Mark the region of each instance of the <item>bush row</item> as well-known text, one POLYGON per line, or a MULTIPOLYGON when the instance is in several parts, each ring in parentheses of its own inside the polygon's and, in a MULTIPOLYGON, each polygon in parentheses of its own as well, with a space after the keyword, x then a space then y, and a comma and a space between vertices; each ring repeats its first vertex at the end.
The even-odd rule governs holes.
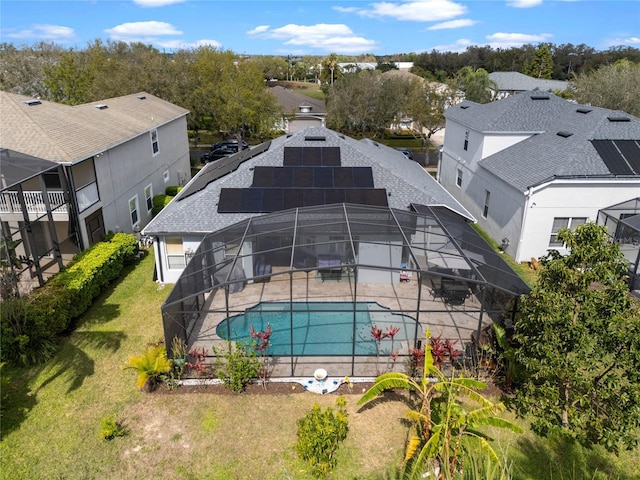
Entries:
POLYGON ((73 325, 75 320, 85 313, 95 299, 114 280, 119 277, 124 266, 135 261, 138 253, 138 242, 134 235, 117 233, 108 240, 96 244, 75 256, 70 263, 42 287, 34 291, 29 297, 21 299, 9 299, 3 302, 1 314, 1 360, 15 364, 28 365, 45 361, 55 352, 56 337, 68 331, 73 325))
POLYGON ((155 195, 152 200, 153 204, 152 209, 152 216, 157 215, 182 189, 182 186, 170 186, 165 189, 165 194, 155 195))

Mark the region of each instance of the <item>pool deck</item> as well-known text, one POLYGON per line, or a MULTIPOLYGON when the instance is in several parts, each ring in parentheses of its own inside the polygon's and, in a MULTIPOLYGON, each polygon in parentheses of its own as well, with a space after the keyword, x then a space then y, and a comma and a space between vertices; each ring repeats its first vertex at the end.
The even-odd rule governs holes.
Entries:
MULTIPOLYGON (((418 319, 423 331, 418 334, 418 339, 424 339, 424 332, 429 329, 433 337, 441 336, 443 340, 457 341, 456 347, 461 350, 471 341, 471 335, 478 330, 481 307, 479 302, 472 294, 462 305, 449 305, 440 298, 434 298, 430 289, 423 285, 418 307, 418 284, 414 279, 396 284, 356 284, 351 276, 343 275, 340 281, 334 279, 322 281, 316 270, 292 272, 290 283, 288 273, 279 274, 276 270, 268 282, 247 284, 242 291, 229 295, 230 315, 241 313, 247 308, 262 302, 288 302, 292 299, 296 302, 353 302, 355 294, 357 302, 376 302, 396 313, 402 313, 418 319)), ((371 377, 388 370, 404 371, 404 359, 400 356, 395 363, 387 355, 373 356, 279 357, 270 359, 269 375, 273 377, 311 377, 317 368, 325 368, 331 376, 348 376, 371 377)), ((227 343, 216 334, 216 326, 226 318, 224 292, 220 290, 207 296, 204 311, 208 313, 202 316, 193 329, 190 340, 195 348, 205 348, 210 352, 211 346, 224 347, 227 343)), ((407 354, 411 345, 404 341, 400 346, 400 355, 407 354)), ((492 321, 485 313, 482 328, 492 321)))

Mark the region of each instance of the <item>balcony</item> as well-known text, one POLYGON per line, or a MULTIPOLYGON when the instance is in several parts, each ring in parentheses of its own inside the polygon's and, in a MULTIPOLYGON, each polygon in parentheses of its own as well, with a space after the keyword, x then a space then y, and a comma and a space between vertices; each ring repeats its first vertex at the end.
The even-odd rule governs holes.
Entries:
MULTIPOLYGON (((24 191, 23 194, 25 204, 27 209, 27 213, 32 214, 44 214, 47 212, 46 205, 44 201, 43 192, 39 191, 24 191)), ((18 214, 23 213, 19 199, 19 195, 17 191, 3 191, 0 196, 0 213, 9 214, 18 214)), ((50 207, 54 210, 53 213, 68 213, 68 208, 62 191, 52 191, 47 194, 50 207)))

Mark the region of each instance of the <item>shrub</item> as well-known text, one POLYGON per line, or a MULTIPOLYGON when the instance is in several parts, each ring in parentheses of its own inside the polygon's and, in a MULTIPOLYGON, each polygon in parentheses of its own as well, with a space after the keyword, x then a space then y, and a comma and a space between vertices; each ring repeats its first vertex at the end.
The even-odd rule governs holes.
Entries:
POLYGON ((116 437, 120 437, 126 435, 126 429, 118 423, 113 415, 101 418, 100 427, 101 425, 100 437, 105 440, 111 440, 116 437))
POLYGON ((234 346, 230 342, 227 350, 223 351, 214 347, 212 349, 217 358, 217 366, 216 370, 218 376, 228 388, 235 392, 242 392, 250 381, 258 376, 261 367, 261 363, 254 349, 239 343, 234 346))
POLYGON ((173 197, 177 195, 182 189, 184 187, 180 186, 168 186, 165 190, 165 194, 168 196, 173 197))
POLYGON ((150 392, 154 390, 162 375, 166 374, 171 371, 172 363, 167 357, 165 348, 163 343, 159 343, 149 345, 144 355, 128 357, 128 365, 123 369, 134 369, 137 373, 137 387, 142 391, 150 392))
POLYGON ((174 198, 171 196, 161 194, 159 195, 155 195, 153 198, 152 216, 156 215, 174 198))
POLYGON ((346 438, 348 430, 348 419, 346 411, 346 401, 343 397, 339 397, 336 402, 338 409, 335 413, 330 406, 323 411, 319 405, 315 404, 310 412, 304 417, 297 421, 298 429, 297 433, 298 437, 296 445, 296 450, 300 458, 308 462, 312 469, 312 473, 317 479, 329 475, 336 465, 336 454, 339 444, 346 438))

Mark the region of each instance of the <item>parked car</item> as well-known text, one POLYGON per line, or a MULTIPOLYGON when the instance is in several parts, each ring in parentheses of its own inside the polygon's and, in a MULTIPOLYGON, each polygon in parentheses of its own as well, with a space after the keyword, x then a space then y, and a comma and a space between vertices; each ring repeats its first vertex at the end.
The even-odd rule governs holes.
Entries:
POLYGON ((413 153, 411 149, 402 147, 399 147, 395 149, 401 152, 408 158, 412 160, 414 159, 413 153))
POLYGON ((230 147, 226 147, 216 148, 212 148, 209 152, 205 153, 201 156, 201 163, 208 163, 237 153, 237 147, 230 147))
MULTIPOLYGON (((222 148, 230 148, 235 149, 236 153, 238 150, 238 139, 227 139, 229 140, 224 140, 220 142, 214 143, 212 146, 212 150, 222 148)), ((248 149, 249 147, 246 141, 241 140, 242 150, 248 149)))

